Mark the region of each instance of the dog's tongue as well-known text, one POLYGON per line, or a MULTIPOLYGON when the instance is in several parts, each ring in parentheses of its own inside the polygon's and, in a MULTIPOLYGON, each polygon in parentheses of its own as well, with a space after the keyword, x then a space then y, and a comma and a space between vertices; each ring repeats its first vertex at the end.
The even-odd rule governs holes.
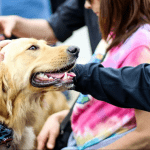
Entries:
POLYGON ((65 77, 65 76, 68 77, 72 77, 72 78, 76 76, 73 72, 69 73, 65 72, 66 73, 51 73, 50 76, 54 78, 60 78, 58 79, 65 77))

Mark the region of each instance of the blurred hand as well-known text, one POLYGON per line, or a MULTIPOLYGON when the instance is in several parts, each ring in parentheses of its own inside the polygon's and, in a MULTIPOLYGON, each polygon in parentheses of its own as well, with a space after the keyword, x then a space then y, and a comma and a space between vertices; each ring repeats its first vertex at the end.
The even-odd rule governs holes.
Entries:
POLYGON ((0 33, 5 35, 5 36, 9 38, 10 37, 11 37, 13 29, 15 28, 17 20, 17 16, 0 16, 0 33))
MULTIPOLYGON (((5 46, 11 42, 11 40, 3 40, 5 41, 1 41, 0 44, 0 50, 5 46)), ((4 53, 1 53, 0 51, 0 62, 4 60, 4 53)))
POLYGON ((2 40, 4 41, 0 41, 0 49, 1 49, 8 44, 11 43, 12 40, 2 40))
POLYGON ((60 124, 67 114, 68 112, 68 110, 64 110, 64 111, 59 112, 50 116, 45 123, 40 133, 37 138, 38 145, 37 149, 41 150, 44 149, 44 148, 46 144, 47 148, 52 149, 54 148, 56 139, 58 137, 60 130, 60 124))

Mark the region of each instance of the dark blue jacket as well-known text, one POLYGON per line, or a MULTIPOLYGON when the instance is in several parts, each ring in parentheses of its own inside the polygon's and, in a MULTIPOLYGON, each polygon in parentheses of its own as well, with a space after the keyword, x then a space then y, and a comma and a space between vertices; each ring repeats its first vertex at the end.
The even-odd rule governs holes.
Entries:
POLYGON ((67 0, 50 0, 51 5, 52 9, 52 12, 55 13, 55 12, 60 5, 67 0))
POLYGON ((75 90, 80 92, 84 94, 89 94, 91 95, 95 98, 99 100, 103 100, 104 101, 120 107, 130 108, 134 108, 143 110, 150 111, 150 64, 142 64, 136 67, 124 67, 119 69, 105 68, 100 64, 94 63, 88 63, 90 64, 82 65, 76 65, 76 66, 73 70, 74 73, 75 71, 76 77, 74 78, 75 90))
POLYGON ((86 25, 88 27, 90 39, 92 50, 92 52, 94 52, 96 47, 99 42, 101 38, 101 35, 99 30, 98 21, 98 17, 94 14, 92 10, 88 10, 84 8, 84 6, 85 0, 66 0, 63 4, 58 7, 54 14, 52 14, 49 20, 49 23, 53 30, 55 34, 55 35, 59 41, 63 42, 72 35, 73 31, 74 31, 86 25))

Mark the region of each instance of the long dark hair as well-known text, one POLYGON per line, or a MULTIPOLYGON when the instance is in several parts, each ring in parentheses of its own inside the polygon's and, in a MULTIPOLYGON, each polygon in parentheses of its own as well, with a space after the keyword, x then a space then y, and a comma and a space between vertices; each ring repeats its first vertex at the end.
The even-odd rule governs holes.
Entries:
POLYGON ((135 32, 141 25, 146 23, 150 23, 150 0, 100 0, 100 15, 99 20, 100 24, 100 28, 102 35, 102 37, 106 40, 108 39, 108 35, 112 32, 111 39, 113 36, 113 40, 109 47, 106 49, 109 50, 113 47, 116 46, 122 42, 126 42, 124 41, 135 32))

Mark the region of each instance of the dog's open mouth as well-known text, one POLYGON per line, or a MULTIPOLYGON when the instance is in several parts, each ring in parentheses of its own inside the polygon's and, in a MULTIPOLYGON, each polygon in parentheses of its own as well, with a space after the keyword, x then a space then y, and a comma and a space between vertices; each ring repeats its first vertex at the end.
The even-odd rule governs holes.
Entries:
POLYGON ((73 86, 73 79, 76 75, 73 73, 72 72, 68 73, 68 72, 74 65, 75 64, 70 64, 72 65, 69 65, 65 67, 58 70, 57 70, 50 72, 38 72, 33 74, 31 78, 31 84, 35 87, 48 87, 53 85, 54 86, 59 87, 57 88, 64 86, 64 88, 71 89, 73 86))

